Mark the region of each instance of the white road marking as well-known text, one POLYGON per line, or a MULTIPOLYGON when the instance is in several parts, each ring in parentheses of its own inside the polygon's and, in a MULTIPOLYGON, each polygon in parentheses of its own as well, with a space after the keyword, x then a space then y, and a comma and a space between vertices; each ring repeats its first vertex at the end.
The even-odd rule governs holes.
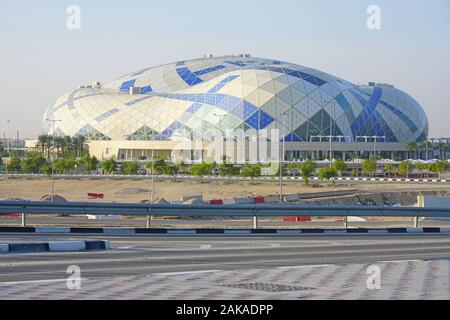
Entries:
POLYGON ((405 260, 392 260, 378 261, 375 262, 379 263, 394 263, 411 262, 418 262, 423 261, 425 260, 415 259, 407 259, 405 260))
POLYGON ((322 267, 326 267, 333 266, 333 264, 320 264, 316 265, 309 265, 291 266, 280 266, 276 268, 279 269, 290 269, 305 268, 309 267, 311 268, 322 267))
POLYGON ((200 249, 209 249, 213 246, 209 244, 208 244, 204 244, 200 246, 200 249))
POLYGON ((178 275, 193 274, 208 273, 221 272, 225 270, 199 270, 197 271, 190 271, 176 272, 158 273, 154 273, 154 275, 165 275, 163 276, 178 275))
MULTIPOLYGON (((4 282, 0 282, 0 286, 12 285, 29 284, 46 283, 61 282, 65 282, 67 281, 67 277, 66 279, 52 279, 38 280, 20 281, 4 282)), ((79 280, 84 281, 89 280, 85 278, 82 278, 79 280)))

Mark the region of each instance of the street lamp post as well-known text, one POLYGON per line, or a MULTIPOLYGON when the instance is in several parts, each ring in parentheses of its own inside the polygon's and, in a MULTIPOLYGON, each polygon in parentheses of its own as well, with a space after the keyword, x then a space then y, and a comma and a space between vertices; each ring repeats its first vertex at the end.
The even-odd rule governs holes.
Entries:
POLYGON ((282 161, 284 157, 284 150, 285 138, 284 133, 284 129, 282 126, 283 145, 283 146, 284 147, 280 148, 279 165, 279 202, 282 203, 283 201, 282 181, 283 162, 282 161))
POLYGON ((10 140, 7 136, 9 132, 11 122, 10 120, 6 120, 6 125, 7 127, 5 137, 6 149, 8 153, 8 155, 11 159, 11 153, 10 148, 11 148, 10 144, 10 140))
POLYGON ((329 151, 330 167, 332 167, 333 155, 332 145, 333 131, 333 124, 332 122, 335 117, 335 107, 334 100, 332 100, 332 110, 333 118, 332 118, 330 113, 330 128, 329 145, 329 151))
MULTIPOLYGON (((154 148, 153 144, 154 138, 151 142, 152 146, 151 147, 151 179, 150 198, 150 204, 153 204, 154 202, 154 148)), ((151 225, 152 215, 148 215, 147 218, 147 227, 148 229, 151 225)))
POLYGON ((48 121, 52 123, 52 136, 53 144, 52 160, 51 173, 51 202, 55 201, 54 200, 54 174, 55 150, 55 124, 56 122, 60 122, 62 120, 54 119, 45 119, 48 121))

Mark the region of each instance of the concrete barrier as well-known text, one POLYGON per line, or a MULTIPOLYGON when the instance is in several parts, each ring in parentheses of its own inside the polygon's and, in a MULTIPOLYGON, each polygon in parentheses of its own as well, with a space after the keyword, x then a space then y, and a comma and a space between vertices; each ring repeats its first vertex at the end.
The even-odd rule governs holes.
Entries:
POLYGON ((22 243, 18 243, 0 244, 0 253, 22 253, 45 252, 70 252, 90 250, 109 250, 109 240, 72 240, 70 241, 58 241, 44 242, 22 243))
POLYGON ((285 202, 289 202, 298 201, 300 198, 298 194, 291 194, 293 195, 288 195, 284 196, 284 200, 285 202))
POLYGON ((181 197, 181 201, 183 202, 193 199, 200 202, 203 202, 203 196, 201 195, 195 195, 191 196, 185 196, 181 197))
POLYGON ((57 242, 49 242, 49 251, 62 252, 78 251, 82 251, 86 249, 85 242, 86 241, 59 241, 57 242))

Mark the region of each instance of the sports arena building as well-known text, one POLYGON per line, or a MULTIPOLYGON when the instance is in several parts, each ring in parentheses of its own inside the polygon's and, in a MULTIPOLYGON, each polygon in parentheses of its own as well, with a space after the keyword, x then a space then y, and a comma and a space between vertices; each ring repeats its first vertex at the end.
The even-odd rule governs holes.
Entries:
POLYGON ((364 156, 374 152, 382 158, 406 157, 405 143, 411 141, 419 142, 428 139, 428 119, 422 107, 408 94, 390 85, 374 83, 358 85, 318 70, 279 60, 252 57, 247 54, 216 57, 209 55, 202 58, 155 66, 132 72, 103 85, 99 83, 81 87, 60 96, 44 115, 43 126, 46 133, 53 134, 52 123, 46 119, 62 120, 55 123, 55 135, 82 135, 88 139, 91 153, 101 159, 114 158, 126 160, 150 157, 152 151, 167 157, 184 149, 191 149, 193 158, 204 156, 208 145, 219 137, 225 141, 242 142, 249 149, 259 135, 266 137, 268 141, 275 138, 269 133, 276 131, 286 160, 310 158, 328 158, 330 146, 334 157, 346 158, 364 156))

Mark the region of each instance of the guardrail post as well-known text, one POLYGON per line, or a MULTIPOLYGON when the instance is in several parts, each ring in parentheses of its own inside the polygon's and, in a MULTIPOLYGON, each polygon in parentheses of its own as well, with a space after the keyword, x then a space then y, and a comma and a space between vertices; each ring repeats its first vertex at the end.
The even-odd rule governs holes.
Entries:
POLYGON ((253 218, 253 229, 257 229, 258 227, 258 217, 255 215, 253 218))
POLYGON ((21 215, 21 226, 24 227, 26 226, 26 215, 27 214, 23 213, 21 215))
POLYGON ((418 228, 419 226, 419 217, 415 216, 417 217, 414 217, 414 228, 418 228))
POLYGON ((147 217, 146 226, 148 228, 150 228, 151 224, 152 217, 153 217, 152 215, 148 215, 147 217))
POLYGON ((344 228, 347 229, 348 227, 348 216, 344 216, 343 220, 344 224, 344 228))

